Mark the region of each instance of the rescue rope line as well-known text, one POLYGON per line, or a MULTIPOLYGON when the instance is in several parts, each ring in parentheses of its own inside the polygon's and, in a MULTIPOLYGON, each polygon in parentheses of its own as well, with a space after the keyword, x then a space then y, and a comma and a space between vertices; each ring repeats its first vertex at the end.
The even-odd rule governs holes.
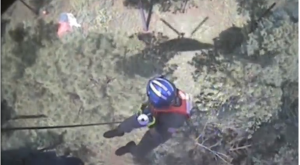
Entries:
POLYGON ((29 127, 19 127, 5 128, 1 128, 1 132, 13 131, 22 130, 33 130, 50 129, 54 129, 69 128, 84 127, 95 126, 108 125, 113 124, 117 124, 121 123, 121 121, 117 121, 115 122, 107 122, 99 123, 85 124, 69 125, 52 126, 47 126, 33 127, 35 126, 29 127))

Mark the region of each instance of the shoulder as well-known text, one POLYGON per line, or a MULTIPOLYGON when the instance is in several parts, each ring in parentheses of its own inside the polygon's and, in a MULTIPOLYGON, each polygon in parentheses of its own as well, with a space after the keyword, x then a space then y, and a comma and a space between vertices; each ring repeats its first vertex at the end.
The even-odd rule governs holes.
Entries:
POLYGON ((190 116, 193 110, 194 109, 196 108, 196 104, 195 103, 192 95, 183 91, 179 90, 178 89, 178 94, 181 99, 185 101, 186 105, 186 107, 188 111, 190 114, 190 116))
POLYGON ((192 102, 193 100, 193 96, 190 94, 181 90, 178 90, 178 96, 183 100, 187 100, 188 102, 192 102))
POLYGON ((178 89, 178 93, 179 97, 181 97, 183 99, 188 99, 189 98, 189 94, 183 91, 178 89))

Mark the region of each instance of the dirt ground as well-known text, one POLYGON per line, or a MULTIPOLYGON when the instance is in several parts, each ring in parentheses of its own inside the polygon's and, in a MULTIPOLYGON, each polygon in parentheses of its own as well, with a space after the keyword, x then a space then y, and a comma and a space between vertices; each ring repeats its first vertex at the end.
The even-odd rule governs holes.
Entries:
MULTIPOLYGON (((142 20, 138 10, 124 7, 121 0, 116 1, 74 0, 57 0, 46 2, 50 14, 44 15, 36 15, 19 1, 14 4, 5 14, 2 18, 10 20, 9 27, 11 28, 22 22, 29 22, 38 17, 50 21, 57 21, 60 13, 65 12, 70 12, 74 14, 82 26, 82 33, 87 34, 93 32, 113 33, 122 36, 129 36, 134 34, 143 32, 142 20)), ((213 44, 213 39, 219 35, 222 31, 234 25, 239 27, 243 26, 246 18, 242 17, 237 14, 237 6, 234 0, 213 0, 209 1, 198 1, 198 8, 194 8, 188 9, 186 13, 173 14, 169 12, 161 13, 155 7, 150 24, 150 32, 161 32, 169 38, 176 38, 179 36, 163 23, 160 19, 164 19, 176 29, 187 37, 195 39, 202 43, 213 44), (207 21, 193 34, 194 29, 207 17, 207 21)), ((114 155, 114 150, 131 140, 138 141, 145 130, 139 130, 130 135, 126 135, 125 138, 118 138, 110 140, 102 138, 103 132, 110 128, 107 126, 99 127, 76 128, 68 130, 65 136, 66 141, 63 146, 78 149, 82 143, 88 148, 89 152, 87 152, 91 158, 87 161, 98 165, 105 164, 115 165, 132 164, 131 156, 127 155, 122 157, 118 157, 114 155)), ((121 119, 121 117, 130 115, 142 100, 141 95, 143 95, 145 84, 148 78, 159 73, 152 72, 146 76, 137 75, 133 78, 129 79, 126 74, 117 73, 112 69, 117 63, 105 64, 105 71, 118 78, 110 84, 115 88, 109 87, 110 93, 112 97, 119 97, 114 103, 118 102, 117 111, 114 115, 121 119), (137 84, 134 88, 122 89, 124 87, 130 86, 133 82, 137 84), (125 97, 120 96, 120 92, 136 93, 123 96, 125 97)), ((70 101, 60 97, 52 104, 68 104, 63 107, 68 109, 59 111, 49 107, 49 110, 40 110, 51 119, 40 119, 37 121, 18 121, 16 125, 51 125, 70 124, 79 123, 99 122, 106 116, 93 116, 89 112, 85 111, 80 115, 79 120, 75 120, 78 115, 77 109, 81 106, 78 103, 74 104, 70 101), (69 111, 64 113, 60 111, 69 111), (89 117, 88 121, 85 120, 89 117)), ((193 79, 194 67, 188 64, 198 51, 185 51, 165 61, 166 65, 177 65, 173 74, 176 78, 175 83, 180 88, 194 95, 198 94, 201 88, 193 79)), ((2 141, 2 149, 7 149, 25 145, 20 139, 20 137, 38 137, 39 133, 44 131, 23 131, 14 133, 7 141, 2 141)), ((17 108, 17 113, 22 114, 35 114, 37 109, 41 108, 38 101, 34 100, 17 104, 24 108, 17 108)), ((113 102, 108 101, 104 101, 103 105, 99 106, 104 110, 97 115, 105 115, 113 102)), ((90 109, 94 106, 86 103, 83 109, 90 109)), ((36 138, 31 138, 25 143, 36 140, 36 138)), ((14 85, 8 79, 6 84, 14 85)), ((103 64, 108 62, 100 58, 103 64)), ((53 88, 52 92, 56 91, 59 95, 59 91, 53 88)), ((59 135, 63 130, 56 131, 59 135)), ((24 1, 31 5, 33 4, 28 1, 24 1)), ((100 79, 106 76, 99 75, 100 79)), ((32 68, 38 69, 39 65, 32 68)), ((135 67, 136 70, 143 69, 135 67)), ((44 109, 48 108, 43 105, 44 109)))

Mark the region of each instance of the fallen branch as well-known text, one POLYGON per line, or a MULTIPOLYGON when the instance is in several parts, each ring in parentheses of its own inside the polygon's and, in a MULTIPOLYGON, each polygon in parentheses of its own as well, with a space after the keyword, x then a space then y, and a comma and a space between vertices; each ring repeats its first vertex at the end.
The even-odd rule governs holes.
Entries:
POLYGON ((242 149, 245 149, 251 147, 251 145, 247 145, 243 146, 234 148, 230 148, 230 151, 234 151, 242 149))
MULTIPOLYGON (((209 147, 210 149, 217 146, 221 144, 222 140, 222 139, 219 140, 217 140, 219 141, 209 147)), ((203 143, 202 142, 202 144, 203 144, 203 143)))
POLYGON ((230 157, 222 153, 215 151, 214 151, 207 147, 197 142, 196 141, 196 145, 197 145, 207 150, 212 153, 217 157, 227 164, 229 165, 233 165, 222 157, 223 156, 226 156, 224 157, 228 158, 230 157), (220 156, 221 154, 222 156, 220 156))
MULTIPOLYGON (((197 142, 198 142, 199 138, 202 137, 203 137, 203 133, 205 132, 206 127, 208 123, 208 120, 207 120, 202 131, 199 136, 194 140, 197 142)), ((203 141, 203 138, 202 139, 203 141)))

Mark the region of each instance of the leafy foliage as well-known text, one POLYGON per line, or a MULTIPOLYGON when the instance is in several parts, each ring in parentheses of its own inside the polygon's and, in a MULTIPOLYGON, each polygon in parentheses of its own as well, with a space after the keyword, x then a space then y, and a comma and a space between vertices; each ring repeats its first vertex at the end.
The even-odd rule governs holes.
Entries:
MULTIPOLYGON (((99 33, 94 27, 93 33, 85 34, 77 29, 60 41, 55 36, 55 24, 38 20, 32 24, 28 22, 11 27, 10 32, 5 35, 2 44, 3 61, 2 66, 2 94, 16 114, 27 115, 33 112, 38 112, 49 115, 47 119, 15 122, 13 126, 40 125, 52 125, 106 121, 121 119, 135 111, 144 97, 144 86, 148 78, 157 73, 166 73, 177 68, 165 64, 179 52, 190 51, 192 46, 197 45, 192 50, 198 52, 191 63, 196 69, 194 78, 202 92, 194 97, 200 111, 191 119, 197 128, 191 131, 189 126, 181 130, 193 132, 197 137, 192 139, 178 135, 175 139, 159 149, 153 154, 153 161, 158 164, 205 164, 210 165, 231 163, 236 164, 250 164, 263 165, 267 162, 278 164, 292 164, 297 162, 295 132, 298 125, 298 90, 297 86, 298 82, 298 35, 297 31, 298 23, 291 19, 289 12, 284 12, 279 8, 260 22, 255 30, 248 34, 248 25, 244 29, 233 27, 235 33, 244 33, 233 42, 239 42, 239 46, 231 46, 226 38, 233 37, 233 30, 228 34, 221 43, 222 47, 230 47, 230 51, 224 51, 216 50, 217 45, 204 44, 189 38, 170 39, 162 34, 149 34, 128 37, 124 34, 115 34, 99 33)), ((70 130, 65 138, 63 149, 71 146, 74 150, 73 154, 79 156, 86 152, 92 154, 86 155, 85 161, 90 161, 91 157, 97 158, 97 152, 94 156, 86 146, 92 146, 104 152, 103 141, 100 136, 102 129, 92 128, 87 130, 70 130)), ((57 140, 61 132, 57 131, 45 134, 33 131, 23 132, 5 138, 5 148, 23 146, 20 136, 26 135, 25 143, 34 147, 39 147, 47 145, 57 140)), ((252 21, 257 19, 266 7, 265 1, 261 1, 257 6, 252 6, 259 1, 244 1, 238 1, 243 10, 247 12, 252 21)), ((79 10, 79 19, 86 20, 88 13, 81 8, 91 2, 76 1, 72 2, 73 10, 79 10)), ((157 1, 166 11, 173 7, 175 11, 180 9, 185 1, 157 1)), ((106 23, 111 19, 104 10, 94 14, 98 16, 94 21, 95 25, 106 23)), ((139 5, 133 3, 128 5, 139 5)))
MULTIPOLYGON (((298 159, 285 159, 289 156, 283 156, 281 151, 285 150, 287 154, 294 154, 297 148, 290 148, 290 144, 295 145, 296 141, 289 139, 283 138, 281 143, 278 142, 278 137, 288 134, 284 128, 271 129, 265 130, 265 127, 272 128, 281 125, 288 128, 291 120, 294 125, 298 125, 298 121, 294 119, 297 115, 294 110, 289 109, 291 102, 283 101, 292 94, 287 91, 286 84, 298 83, 298 35, 296 32, 298 27, 298 23, 292 23, 289 15, 284 12, 278 15, 278 8, 275 13, 263 19, 259 24, 257 29, 248 35, 245 42, 233 52, 229 54, 223 54, 220 51, 217 57, 213 50, 204 51, 195 57, 192 64, 199 69, 194 74, 196 80, 201 86, 202 91, 197 97, 197 102, 199 109, 217 117, 211 117, 210 122, 214 124, 224 134, 229 134, 226 130, 230 129, 238 135, 243 135, 235 144, 238 148, 252 144, 249 150, 238 157, 238 160, 243 155, 249 158, 253 162, 257 164, 264 164, 267 162, 272 162, 280 164, 284 162, 296 163, 298 159), (202 60, 210 62, 208 65, 199 64, 202 60), (258 150, 259 147, 268 148, 262 152, 258 150), (245 143, 239 144, 241 139, 247 140, 246 145, 245 143), (263 137, 267 131, 270 136, 263 137), (259 153, 263 157, 258 158, 256 157, 259 153), (284 113, 285 119, 281 118, 284 113), (281 129, 282 133, 278 132, 281 129), (274 150, 274 153, 269 151, 274 150), (281 153, 275 155, 277 152, 281 153)), ((215 150, 224 152, 231 151, 224 146, 220 145, 222 149, 218 148, 215 150)), ((238 161, 233 157, 232 163, 241 163, 241 160, 238 161)), ((292 100, 299 99, 294 94, 292 100)), ((244 161, 245 164, 250 161, 244 161)), ((292 88, 297 91, 297 88, 292 88)))

